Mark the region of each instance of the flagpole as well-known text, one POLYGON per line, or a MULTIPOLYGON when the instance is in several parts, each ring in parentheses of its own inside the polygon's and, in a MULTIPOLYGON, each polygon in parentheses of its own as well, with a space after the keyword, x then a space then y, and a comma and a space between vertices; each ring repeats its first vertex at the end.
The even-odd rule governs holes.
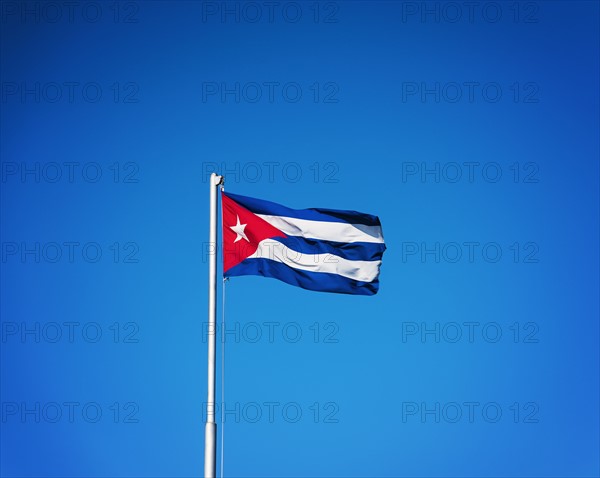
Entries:
POLYGON ((217 248, 217 216, 218 212, 217 199, 218 186, 222 183, 223 177, 212 172, 210 179, 210 212, 209 235, 209 283, 208 306, 208 370, 207 403, 206 408, 207 416, 205 430, 205 450, 204 473, 205 478, 216 478, 216 434, 215 411, 215 377, 216 363, 215 359, 216 339, 216 287, 217 272, 216 268, 217 248))

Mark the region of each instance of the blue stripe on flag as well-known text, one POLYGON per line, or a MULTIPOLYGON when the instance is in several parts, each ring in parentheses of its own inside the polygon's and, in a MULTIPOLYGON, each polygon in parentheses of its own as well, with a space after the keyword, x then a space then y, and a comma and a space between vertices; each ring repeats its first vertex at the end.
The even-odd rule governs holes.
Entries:
POLYGON ((261 258, 259 259, 246 259, 239 264, 231 268, 224 273, 225 277, 248 275, 255 275, 274 278, 295 286, 314 291, 340 293, 358 295, 373 295, 377 293, 379 288, 379 280, 377 279, 371 282, 363 282, 348 278, 335 274, 319 272, 311 272, 292 268, 283 263, 267 259, 261 258))
POLYGON ((354 211, 314 208, 298 210, 289 208, 272 202, 231 193, 225 191, 224 194, 255 214, 260 214, 289 217, 316 221, 335 222, 355 224, 360 224, 370 226, 381 226, 379 218, 373 215, 354 211))
POLYGON ((332 254, 349 260, 372 261, 381 260, 386 247, 384 243, 375 243, 357 242, 349 243, 328 241, 306 238, 299 236, 289 236, 285 238, 278 237, 272 238, 283 244, 292 251, 307 254, 332 254))

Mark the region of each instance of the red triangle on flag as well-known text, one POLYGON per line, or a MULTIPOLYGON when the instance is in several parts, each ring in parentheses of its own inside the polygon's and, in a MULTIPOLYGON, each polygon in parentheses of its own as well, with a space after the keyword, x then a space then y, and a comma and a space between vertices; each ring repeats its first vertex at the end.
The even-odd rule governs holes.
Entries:
POLYGON ((258 244, 263 240, 275 237, 287 237, 286 234, 252 212, 240 205, 232 199, 222 192, 222 219, 223 241, 223 252, 224 272, 241 262, 246 258, 254 253, 258 248, 258 244))

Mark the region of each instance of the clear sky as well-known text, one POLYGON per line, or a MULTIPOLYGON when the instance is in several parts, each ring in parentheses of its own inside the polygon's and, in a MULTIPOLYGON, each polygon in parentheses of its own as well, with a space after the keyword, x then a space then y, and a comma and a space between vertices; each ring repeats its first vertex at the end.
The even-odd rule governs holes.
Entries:
POLYGON ((369 297, 315 293, 260 277, 235 277, 227 284, 226 385, 225 408, 225 476, 597 476, 599 472, 599 165, 599 7, 597 2, 213 2, 5 2, 0 3, 1 315, 1 399, 0 472, 2 476, 187 477, 202 475, 206 386, 208 175, 214 171, 226 175, 226 191, 274 201, 293 208, 315 207, 356 210, 380 216, 386 241, 379 294, 369 297))

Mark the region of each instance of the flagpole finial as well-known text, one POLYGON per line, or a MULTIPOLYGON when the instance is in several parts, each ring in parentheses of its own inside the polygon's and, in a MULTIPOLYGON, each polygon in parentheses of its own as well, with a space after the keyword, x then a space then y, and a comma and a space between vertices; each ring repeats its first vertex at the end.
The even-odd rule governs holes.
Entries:
POLYGON ((225 181, 225 180, 224 176, 216 174, 217 173, 212 173, 211 176, 211 184, 214 186, 224 185, 225 181))

